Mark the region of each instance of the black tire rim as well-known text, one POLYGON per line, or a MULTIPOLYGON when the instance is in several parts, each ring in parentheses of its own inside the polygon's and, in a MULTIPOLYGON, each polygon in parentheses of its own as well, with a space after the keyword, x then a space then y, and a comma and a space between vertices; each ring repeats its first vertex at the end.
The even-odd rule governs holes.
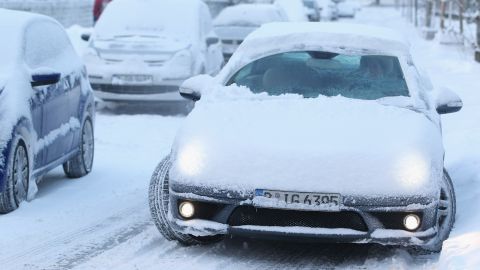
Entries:
POLYGON ((23 145, 20 145, 16 147, 13 164, 13 172, 12 174, 14 197, 16 204, 19 205, 22 201, 26 199, 28 190, 29 172, 29 164, 27 154, 25 149, 23 145))
POLYGON ((454 219, 454 204, 453 206, 454 199, 452 196, 451 188, 447 182, 448 181, 447 176, 444 176, 444 181, 443 179, 442 184, 438 209, 438 228, 439 238, 443 240, 447 238, 451 228, 452 223, 452 219, 454 219))
POLYGON ((83 159, 86 172, 90 172, 92 168, 93 163, 94 151, 94 143, 93 128, 91 123, 90 120, 87 120, 84 125, 84 127, 82 133, 82 157, 83 159))

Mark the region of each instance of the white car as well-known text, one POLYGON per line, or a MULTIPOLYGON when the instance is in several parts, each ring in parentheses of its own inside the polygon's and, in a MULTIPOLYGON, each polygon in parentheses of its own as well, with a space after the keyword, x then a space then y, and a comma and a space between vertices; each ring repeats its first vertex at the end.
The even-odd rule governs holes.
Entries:
POLYGON ((198 74, 217 74, 224 62, 220 40, 214 32, 210 13, 206 4, 199 0, 116 0, 109 4, 94 28, 88 49, 83 57, 87 67, 91 83, 97 97, 106 101, 180 101, 182 97, 178 93, 178 87, 185 79, 198 74))
POLYGON ((231 56, 246 37, 249 34, 265 23, 287 21, 288 19, 283 10, 275 5, 269 4, 241 4, 225 8, 215 19, 213 23, 215 31, 222 41, 223 48, 223 52, 225 59, 229 59, 231 56))
POLYGON ((338 9, 337 5, 334 1, 330 0, 316 0, 319 7, 321 11, 320 12, 320 19, 323 21, 333 21, 338 19, 338 9))
POLYGON ((235 234, 253 237, 269 237, 412 246, 422 251, 439 251, 453 226, 455 215, 455 196, 451 180, 445 170, 440 114, 458 111, 462 106, 461 99, 451 91, 431 88, 431 83, 416 67, 410 53, 408 44, 389 29, 350 24, 320 23, 271 23, 263 26, 248 37, 215 79, 205 75, 187 80, 181 87, 182 95, 199 101, 177 135, 170 154, 162 161, 152 177, 150 192, 150 206, 155 223, 165 238, 186 244, 207 243, 221 239, 224 235, 235 234))
POLYGON ((348 1, 344 0, 337 3, 338 12, 338 16, 340 17, 347 18, 351 18, 355 17, 356 12, 358 9, 358 3, 352 3, 352 1, 348 1))

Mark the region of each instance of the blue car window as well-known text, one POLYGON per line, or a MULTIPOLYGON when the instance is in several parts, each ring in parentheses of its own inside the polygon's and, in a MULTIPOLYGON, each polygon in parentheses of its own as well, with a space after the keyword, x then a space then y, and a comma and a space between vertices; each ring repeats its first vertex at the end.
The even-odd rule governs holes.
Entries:
POLYGON ((409 91, 398 58, 392 56, 374 55, 343 55, 335 53, 316 51, 291 52, 273 55, 254 61, 237 72, 228 83, 245 86, 255 93, 267 92, 269 95, 298 94, 306 98, 314 98, 320 96, 342 96, 355 99, 373 100, 385 97, 404 96, 409 96, 409 91))

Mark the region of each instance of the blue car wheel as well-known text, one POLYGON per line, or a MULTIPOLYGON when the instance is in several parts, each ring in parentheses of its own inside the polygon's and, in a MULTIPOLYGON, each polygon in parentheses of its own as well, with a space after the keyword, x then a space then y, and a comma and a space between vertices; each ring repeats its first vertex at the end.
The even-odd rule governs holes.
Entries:
POLYGON ((70 178, 79 178, 84 176, 91 172, 93 164, 94 154, 94 134, 93 125, 89 117, 84 122, 81 134, 80 148, 78 154, 67 162, 63 164, 63 168, 66 175, 70 178))

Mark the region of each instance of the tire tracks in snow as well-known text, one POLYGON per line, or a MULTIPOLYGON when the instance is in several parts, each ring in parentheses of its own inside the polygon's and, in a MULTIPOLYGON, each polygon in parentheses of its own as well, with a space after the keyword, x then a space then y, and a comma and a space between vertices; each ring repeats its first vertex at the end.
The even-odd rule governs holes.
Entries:
POLYGON ((139 234, 152 224, 148 210, 143 203, 116 213, 104 219, 99 220, 87 226, 65 233, 61 233, 56 237, 52 238, 25 250, 19 250, 3 259, 0 258, 0 264, 3 269, 70 269, 118 245, 139 234))

